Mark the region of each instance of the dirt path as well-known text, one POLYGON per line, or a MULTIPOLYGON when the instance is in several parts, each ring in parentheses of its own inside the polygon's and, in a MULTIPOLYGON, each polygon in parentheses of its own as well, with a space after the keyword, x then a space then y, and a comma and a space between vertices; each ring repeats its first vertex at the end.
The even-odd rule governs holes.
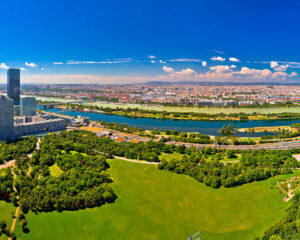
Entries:
POLYGON ((136 160, 134 160, 123 157, 114 156, 115 159, 119 159, 125 161, 144 164, 158 165, 160 162, 151 162, 136 160))
MULTIPOLYGON (((16 210, 12 224, 10 231, 11 233, 14 232, 15 226, 19 215, 20 207, 17 207, 16 210)), ((37 151, 40 147, 40 140, 42 139, 38 138, 36 145, 36 149, 37 151)), ((15 160, 13 160, 11 161, 6 163, 5 165, 13 166, 14 166, 15 160)), ((31 158, 34 151, 33 152, 27 155, 30 159, 31 158)), ((27 175, 29 176, 30 174, 31 167, 30 165, 27 175)), ((11 236, 10 238, 9 236, 8 240, 12 240, 11 236)), ((15 187, 14 186, 14 191, 17 191, 15 187)), ((0 168, 1 170, 1 165, 0 168)), ((7 167, 9 166, 5 166, 7 167)), ((15 178, 15 175, 14 176, 15 178)))
MULTIPOLYGON (((161 163, 159 162, 151 162, 139 160, 134 160, 123 157, 117 156, 112 156, 116 159, 119 159, 125 161, 137 163, 146 164, 157 165, 161 163)), ((96 152, 104 155, 107 153, 96 151, 98 150, 95 150, 96 152)))
MULTIPOLYGON (((11 233, 14 232, 15 227, 16 223, 16 222, 18 218, 20 207, 17 207, 16 209, 15 216, 13 220, 12 225, 10 231, 11 233)), ((10 238, 9 236, 8 240, 12 240, 11 236, 10 238)))
POLYGON ((15 162, 15 160, 10 160, 12 161, 7 162, 4 164, 0 165, 0 169, 8 168, 9 167, 13 167, 15 162))

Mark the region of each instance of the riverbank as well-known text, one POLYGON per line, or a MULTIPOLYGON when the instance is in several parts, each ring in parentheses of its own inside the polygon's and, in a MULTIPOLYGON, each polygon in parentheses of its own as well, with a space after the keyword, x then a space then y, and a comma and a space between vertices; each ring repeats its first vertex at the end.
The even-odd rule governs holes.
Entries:
MULTIPOLYGON (((142 110, 136 109, 122 109, 100 108, 95 106, 91 106, 70 104, 71 105, 71 109, 79 111, 100 113, 107 114, 111 114, 118 115, 126 117, 137 117, 158 119, 162 119, 167 120, 167 119, 180 120, 205 121, 245 121, 250 120, 254 121, 275 120, 300 119, 300 113, 279 113, 281 114, 249 115, 241 112, 233 115, 233 113, 228 115, 224 114, 215 114, 197 113, 171 112, 149 111, 142 110)), ((55 107, 64 111, 65 107, 55 107)))
POLYGON ((271 127, 262 127, 246 128, 242 128, 237 130, 237 131, 242 132, 251 132, 252 129, 255 132, 277 132, 288 131, 292 133, 293 133, 297 132, 297 128, 296 128, 289 126, 273 126, 271 127))
MULTIPOLYGON (((221 136, 220 129, 225 125, 232 124, 234 129, 243 128, 266 127, 289 126, 294 123, 298 123, 300 121, 296 119, 272 120, 259 120, 255 121, 251 120, 243 121, 217 121, 207 120, 201 121, 185 119, 186 120, 174 119, 165 119, 153 118, 137 117, 139 116, 132 117, 117 115, 109 114, 101 112, 87 111, 66 110, 62 111, 61 109, 52 108, 50 109, 45 109, 45 111, 49 111, 65 115, 76 117, 79 115, 86 117, 88 117, 93 121, 103 121, 110 122, 125 123, 129 126, 149 130, 157 129, 166 130, 172 130, 184 132, 196 132, 201 133, 206 135, 221 136)), ((245 133, 238 132, 237 135, 241 137, 258 137, 266 134, 264 132, 256 133, 245 133)))

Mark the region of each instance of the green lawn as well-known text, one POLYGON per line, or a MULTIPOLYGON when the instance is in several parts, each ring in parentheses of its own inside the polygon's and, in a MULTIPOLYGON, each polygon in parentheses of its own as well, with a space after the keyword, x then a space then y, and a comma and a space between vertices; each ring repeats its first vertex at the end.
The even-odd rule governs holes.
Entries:
MULTIPOLYGON (((5 220, 7 223, 9 230, 10 228, 13 220, 12 217, 11 212, 15 212, 16 209, 15 208, 13 205, 14 204, 3 202, 5 201, 0 201, 0 221, 5 220)), ((7 236, 6 235, 2 235, 1 237, 0 235, 0 240, 4 240, 5 239, 7 240, 7 236)))
POLYGON ((170 161, 171 160, 182 160, 182 157, 185 155, 175 152, 170 154, 166 153, 162 153, 159 157, 160 162, 162 160, 170 161))
POLYGON ((37 214, 29 213, 27 217, 29 224, 30 234, 23 234, 18 223, 17 230, 21 239, 28 239, 32 240, 39 239, 62 239, 67 240, 82 239, 110 239, 127 240, 138 239, 148 240, 156 239, 171 240, 175 239, 184 240, 198 231, 202 230, 202 240, 234 240, 253 239, 262 233, 264 229, 272 224, 281 217, 287 205, 270 182, 275 183, 275 179, 250 184, 230 189, 216 189, 209 188, 187 176, 159 170, 155 166, 128 162, 115 159, 110 161, 111 168, 110 172, 114 182, 113 187, 119 198, 112 204, 107 204, 102 207, 71 212, 66 211, 62 213, 54 212, 37 214))

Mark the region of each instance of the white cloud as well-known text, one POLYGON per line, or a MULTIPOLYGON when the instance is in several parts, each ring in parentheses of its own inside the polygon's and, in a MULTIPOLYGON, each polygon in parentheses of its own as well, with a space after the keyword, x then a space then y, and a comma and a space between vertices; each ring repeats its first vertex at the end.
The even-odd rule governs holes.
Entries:
POLYGON ((161 60, 159 60, 159 63, 167 63, 165 61, 161 60))
POLYGON ((224 54, 226 54, 224 52, 216 50, 214 50, 215 53, 224 54))
POLYGON ((25 65, 29 67, 37 67, 38 65, 32 62, 32 63, 25 62, 25 65))
POLYGON ((235 65, 231 65, 230 68, 237 68, 237 66, 235 65))
POLYGON ((274 61, 271 61, 270 63, 270 67, 273 68, 275 68, 279 66, 278 62, 274 61))
POLYGON ((193 69, 189 68, 183 69, 180 71, 174 71, 174 69, 173 68, 164 66, 163 69, 165 72, 169 73, 168 77, 175 78, 181 78, 188 77, 194 74, 196 72, 193 69))
POLYGON ((156 63, 156 61, 155 60, 151 60, 151 63, 156 63))
POLYGON ((286 65, 281 65, 273 69, 276 71, 286 71, 289 65, 285 64, 286 65))
POLYGON ((273 63, 275 67, 276 68, 280 64, 287 65, 288 65, 289 68, 300 68, 300 62, 286 61, 257 61, 254 63, 270 64, 273 62, 273 63), (278 64, 277 66, 276 66, 276 63, 278 64))
POLYGON ((206 61, 202 61, 202 67, 206 67, 207 66, 207 62, 206 61))
POLYGON ((124 63, 128 63, 132 61, 130 60, 115 60, 99 61, 78 61, 68 60, 66 64, 70 65, 87 64, 111 64, 124 63))
POLYGON ((299 75, 295 72, 293 72, 288 76, 291 77, 297 76, 299 75))
POLYGON ((53 62, 54 65, 58 65, 65 64, 63 62, 53 62))
POLYGON ((41 71, 44 71, 45 69, 46 68, 41 68, 41 71))
POLYGON ((281 72, 279 71, 272 74, 273 79, 274 78, 280 78, 284 79, 288 76, 286 72, 281 72))
POLYGON ((228 66, 219 65, 217 66, 210 67, 211 72, 212 71, 215 71, 216 73, 220 73, 229 71, 230 69, 230 67, 228 66))
POLYGON ((188 68, 186 69, 182 69, 181 71, 177 72, 175 72, 175 74, 184 75, 190 75, 196 72, 192 69, 188 68))
POLYGON ((0 65, 0 69, 9 69, 9 68, 5 63, 1 63, 0 65))
POLYGON ((26 71, 28 69, 24 68, 20 68, 21 71, 26 71))
POLYGON ((234 57, 229 57, 229 60, 232 62, 239 62, 239 59, 238 59, 234 57))
POLYGON ((169 60, 167 61, 174 62, 202 62, 202 60, 198 59, 190 59, 186 58, 183 58, 179 59, 175 59, 169 60))
POLYGON ((134 59, 130 58, 117 58, 119 59, 115 59, 113 60, 120 61, 131 61, 134 59))
POLYGON ((246 67, 242 67, 240 71, 236 73, 244 75, 250 75, 254 77, 259 77, 259 76, 263 77, 267 77, 272 75, 272 72, 268 69, 258 70, 260 69, 251 69, 246 67))
POLYGON ((222 57, 218 56, 219 57, 215 57, 215 56, 210 59, 213 61, 225 61, 226 59, 222 57))
POLYGON ((156 59, 156 56, 150 55, 147 57, 150 59, 156 59))
POLYGON ((169 73, 174 72, 174 69, 171 67, 163 66, 163 69, 164 71, 169 73))

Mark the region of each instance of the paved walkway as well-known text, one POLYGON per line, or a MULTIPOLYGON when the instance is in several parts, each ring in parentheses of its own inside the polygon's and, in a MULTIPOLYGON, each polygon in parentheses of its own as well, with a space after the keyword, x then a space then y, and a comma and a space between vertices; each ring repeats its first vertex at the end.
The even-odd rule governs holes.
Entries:
POLYGON ((130 162, 145 164, 157 165, 161 163, 159 162, 151 162, 136 160, 134 160, 123 157, 114 156, 115 159, 118 159, 130 162))

